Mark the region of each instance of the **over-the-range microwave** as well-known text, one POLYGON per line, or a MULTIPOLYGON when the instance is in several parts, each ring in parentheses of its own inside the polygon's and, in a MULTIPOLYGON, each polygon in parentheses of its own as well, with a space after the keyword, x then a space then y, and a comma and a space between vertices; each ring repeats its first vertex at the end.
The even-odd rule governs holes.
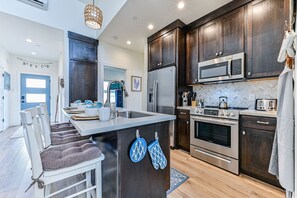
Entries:
POLYGON ((244 56, 245 56, 244 52, 236 54, 235 54, 210 60, 201 62, 198 63, 198 82, 202 83, 209 82, 217 82, 229 80, 235 80, 244 79, 244 74, 245 70, 244 65, 244 56))

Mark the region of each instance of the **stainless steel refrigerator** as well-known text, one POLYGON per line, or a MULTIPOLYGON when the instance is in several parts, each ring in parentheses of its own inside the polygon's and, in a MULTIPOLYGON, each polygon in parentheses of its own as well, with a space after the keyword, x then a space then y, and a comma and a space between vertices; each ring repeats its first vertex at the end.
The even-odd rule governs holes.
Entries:
MULTIPOLYGON (((151 112, 155 112, 173 115, 175 115, 176 101, 176 68, 177 67, 173 66, 148 72, 148 99, 147 110, 151 112)), ((175 122, 171 122, 170 129, 170 146, 175 148, 175 122)))

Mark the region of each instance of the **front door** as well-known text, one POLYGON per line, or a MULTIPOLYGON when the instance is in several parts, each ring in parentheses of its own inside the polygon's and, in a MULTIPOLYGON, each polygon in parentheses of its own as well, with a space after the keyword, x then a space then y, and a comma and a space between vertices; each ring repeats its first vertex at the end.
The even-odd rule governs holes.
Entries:
POLYGON ((21 110, 34 107, 39 105, 41 103, 46 103, 48 112, 50 113, 50 76, 37 75, 29 74, 21 74, 21 110))

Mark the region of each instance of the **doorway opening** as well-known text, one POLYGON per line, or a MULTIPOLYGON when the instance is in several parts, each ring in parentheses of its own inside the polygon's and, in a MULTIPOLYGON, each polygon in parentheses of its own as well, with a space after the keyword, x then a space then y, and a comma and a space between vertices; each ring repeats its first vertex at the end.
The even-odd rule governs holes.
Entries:
MULTIPOLYGON (((103 101, 105 102, 107 98, 107 87, 110 81, 115 81, 113 80, 121 81, 125 85, 126 71, 125 69, 115 68, 117 67, 104 66, 104 74, 103 91, 104 89, 103 101)), ((116 107, 122 107, 122 109, 125 105, 123 90, 123 89, 119 83, 114 83, 111 85, 110 92, 110 102, 112 102, 116 103, 116 107)))
POLYGON ((49 114, 51 114, 50 109, 50 98, 51 100, 50 93, 50 76, 27 74, 21 74, 21 110, 38 106, 41 103, 46 103, 49 114))

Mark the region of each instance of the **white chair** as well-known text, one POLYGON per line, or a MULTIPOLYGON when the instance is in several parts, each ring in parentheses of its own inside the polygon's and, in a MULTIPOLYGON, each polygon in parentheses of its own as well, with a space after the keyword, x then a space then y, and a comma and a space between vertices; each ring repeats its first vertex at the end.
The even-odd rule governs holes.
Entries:
POLYGON ((93 197, 100 198, 102 197, 102 183, 101 162, 105 157, 99 148, 88 140, 84 140, 79 142, 53 147, 43 150, 42 147, 42 142, 40 139, 40 129, 38 121, 38 116, 36 108, 21 111, 21 119, 24 130, 24 135, 27 149, 30 157, 32 168, 32 180, 35 181, 34 186, 34 190, 35 198, 47 198, 58 194, 85 182, 87 188, 71 195, 67 196, 69 198, 77 196, 86 193, 88 198, 92 195, 93 197), (50 191, 50 184, 85 172, 86 177, 85 179, 67 187, 52 193, 50 191), (91 185, 91 171, 95 169, 95 185, 91 185))
POLYGON ((75 127, 69 122, 61 123, 51 124, 49 114, 47 110, 47 106, 46 103, 40 103, 40 105, 38 106, 42 107, 42 108, 44 112, 44 118, 48 123, 50 127, 49 127, 51 132, 57 132, 66 131, 70 130, 70 131, 75 129, 75 127))
POLYGON ((52 133, 51 132, 51 127, 49 123, 48 116, 45 105, 41 105, 36 107, 40 123, 41 123, 42 131, 43 132, 42 134, 44 137, 45 147, 47 147, 51 145, 59 145, 77 141, 80 141, 86 139, 90 139, 90 136, 81 136, 77 130, 75 129, 63 131, 61 129, 60 132, 52 133))

